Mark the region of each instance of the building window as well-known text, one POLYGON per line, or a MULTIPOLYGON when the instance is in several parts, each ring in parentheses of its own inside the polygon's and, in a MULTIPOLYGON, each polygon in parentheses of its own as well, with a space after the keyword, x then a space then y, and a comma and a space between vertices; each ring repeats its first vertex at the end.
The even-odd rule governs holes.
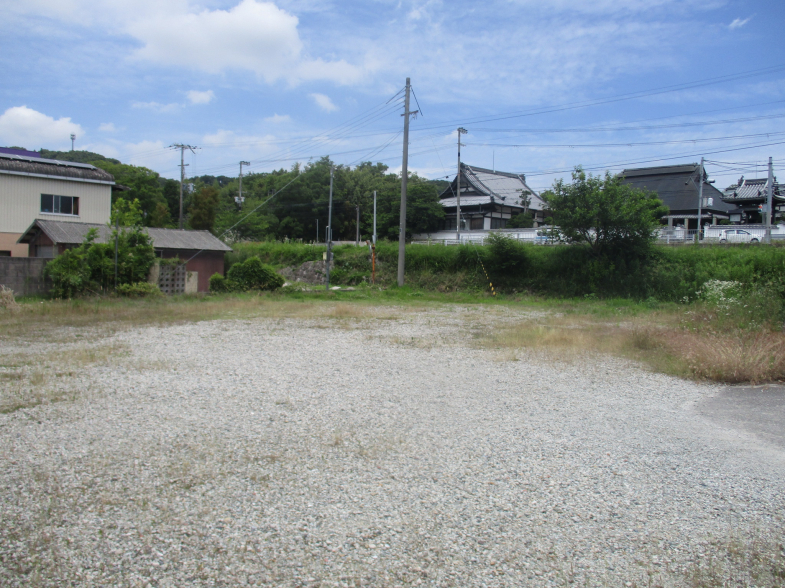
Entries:
POLYGON ((483 227, 484 223, 484 219, 482 218, 472 218, 470 222, 470 230, 481 230, 485 227, 483 227))
POLYGON ((79 216, 79 197, 41 194, 41 213, 59 214, 79 216))
POLYGON ((506 228, 506 219, 495 218, 491 218, 491 229, 502 229, 506 228))
POLYGON ((11 255, 11 251, 7 250, 0 250, 0 257, 10 257, 11 255))
POLYGON ((55 258, 55 247, 48 245, 38 245, 34 248, 36 252, 35 257, 42 258, 55 258))

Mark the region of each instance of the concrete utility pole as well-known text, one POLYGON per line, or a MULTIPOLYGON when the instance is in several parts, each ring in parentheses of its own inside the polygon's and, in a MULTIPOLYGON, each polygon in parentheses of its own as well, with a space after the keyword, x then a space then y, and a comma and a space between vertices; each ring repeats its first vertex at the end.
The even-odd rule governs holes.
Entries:
POLYGON ((774 185, 772 157, 769 157, 768 168, 767 196, 766 219, 766 235, 765 242, 771 244, 771 227, 774 215, 773 214, 773 191, 774 185))
POLYGON ((75 134, 71 134, 70 137, 72 144, 71 152, 72 151, 74 151, 74 144, 76 136, 75 134))
POLYGON ((699 186, 699 191, 698 214, 697 225, 698 229, 696 237, 696 242, 700 243, 701 237, 701 224, 703 197, 704 173, 704 159, 702 156, 700 165, 699 186))
POLYGON ((359 225, 360 215, 359 211, 360 211, 359 205, 356 205, 356 246, 359 246, 359 225))
POLYGON ((377 227, 376 223, 377 219, 377 199, 376 201, 377 196, 377 192, 375 189, 373 195, 374 201, 373 199, 374 204, 373 215, 373 244, 376 245, 377 239, 377 227))
POLYGON ((331 254, 332 232, 332 228, 331 224, 332 214, 333 186, 334 167, 331 165, 330 172, 329 203, 328 212, 328 222, 326 240, 327 244, 326 261, 326 290, 329 290, 330 284, 330 270, 331 254))
POLYGON ((195 153, 194 149, 198 149, 199 147, 181 144, 174 144, 169 147, 181 150, 181 165, 180 163, 181 171, 180 193, 179 208, 179 229, 183 230, 184 226, 183 209, 183 191, 185 174, 184 173, 184 168, 189 164, 184 164, 184 151, 187 147, 193 153, 195 153))
POLYGON ((461 221, 460 195, 461 191, 461 162, 460 149, 462 145, 461 140, 461 135, 469 132, 465 129, 461 127, 457 129, 458 139, 458 162, 457 185, 456 197, 457 197, 457 238, 460 245, 461 221))
POLYGON ((403 147, 402 170, 401 197, 399 228, 399 248, 397 282, 399 287, 404 285, 405 255, 406 221, 406 206, 408 174, 408 153, 409 131, 409 117, 419 111, 409 111, 411 85, 410 80, 407 76, 406 81, 404 113, 404 124, 403 147))
POLYGON ((239 194, 236 200, 238 205, 242 206, 244 199, 242 195, 242 182, 243 174, 242 169, 243 165, 249 166, 251 162, 244 161, 239 162, 240 167, 239 176, 239 194))

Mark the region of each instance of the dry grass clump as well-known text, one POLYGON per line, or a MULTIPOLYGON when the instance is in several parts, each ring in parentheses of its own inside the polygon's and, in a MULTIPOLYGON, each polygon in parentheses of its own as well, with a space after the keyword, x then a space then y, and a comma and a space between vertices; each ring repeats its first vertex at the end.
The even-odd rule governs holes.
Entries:
POLYGON ((12 290, 3 285, 0 285, 0 309, 11 311, 19 311, 19 305, 16 301, 12 290))

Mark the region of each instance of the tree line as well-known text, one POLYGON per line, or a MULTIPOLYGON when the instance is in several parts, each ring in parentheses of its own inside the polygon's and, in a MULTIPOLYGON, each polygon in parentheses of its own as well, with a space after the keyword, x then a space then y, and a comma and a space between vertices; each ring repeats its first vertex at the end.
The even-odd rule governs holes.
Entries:
MULTIPOLYGON (((238 205, 239 179, 225 176, 202 176, 186 180, 183 206, 186 228, 210 231, 231 241, 296 240, 324 242, 328 216, 330 170, 333 166, 333 240, 354 240, 357 230, 357 216, 359 208, 359 231, 361 240, 370 239, 373 232, 373 191, 377 192, 377 234, 380 239, 398 239, 401 175, 389 172, 388 166, 380 163, 363 162, 353 167, 334 164, 327 156, 304 165, 296 164, 290 169, 244 175, 242 183, 243 203, 238 205)), ((41 149, 42 157, 89 163, 112 174, 116 183, 125 189, 113 191, 113 206, 118 200, 139 201, 145 227, 177 227, 179 219, 180 181, 164 178, 149 168, 130 165, 87 151, 59 152, 41 149)), ((448 182, 429 180, 412 173, 408 179, 407 202, 407 235, 435 230, 445 214, 437 196, 448 182)))

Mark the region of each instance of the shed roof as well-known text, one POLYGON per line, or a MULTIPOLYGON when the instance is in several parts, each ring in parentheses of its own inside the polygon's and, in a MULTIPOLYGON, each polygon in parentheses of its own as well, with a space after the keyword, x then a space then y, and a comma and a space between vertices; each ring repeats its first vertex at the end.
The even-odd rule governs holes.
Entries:
MULTIPOLYGON (((662 166, 624 170, 620 175, 625 183, 637 188, 648 190, 656 193, 670 211, 670 216, 677 214, 697 214, 700 166, 696 163, 682 165, 662 166)), ((710 184, 704 183, 703 190, 704 199, 712 198, 712 204, 702 207, 702 212, 720 215, 725 215, 735 207, 722 200, 723 193, 710 184)), ((707 178, 704 169, 704 180, 707 178)))
MULTIPOLYGON (((726 188, 723 194, 723 200, 730 202, 736 202, 750 200, 759 200, 767 198, 768 178, 752 179, 746 179, 742 176, 737 183, 726 188)), ((776 178, 774 178, 773 200, 785 201, 785 186, 776 183, 776 178)))
POLYGON ((48 159, 37 157, 28 157, 16 154, 0 153, 0 174, 5 174, 52 178, 95 183, 114 184, 114 177, 106 171, 88 164, 48 159))
MULTIPOLYGON (((523 208, 522 195, 528 195, 531 200, 529 208, 533 210, 541 210, 545 207, 538 194, 525 183, 525 175, 486 169, 461 163, 461 205, 495 203, 510 206, 523 208)), ((445 207, 456 206, 456 189, 457 177, 452 182, 440 195, 441 202, 445 207)))
MULTIPOLYGON (((92 229, 97 229, 96 243, 105 243, 110 241, 113 229, 107 225, 99 224, 44 220, 37 219, 18 240, 19 243, 29 243, 39 232, 43 233, 56 244, 78 245, 83 242, 88 232, 92 229)), ((154 248, 161 249, 196 250, 213 251, 231 251, 231 248, 208 231, 183 230, 159 228, 143 228, 152 239, 154 248)))

